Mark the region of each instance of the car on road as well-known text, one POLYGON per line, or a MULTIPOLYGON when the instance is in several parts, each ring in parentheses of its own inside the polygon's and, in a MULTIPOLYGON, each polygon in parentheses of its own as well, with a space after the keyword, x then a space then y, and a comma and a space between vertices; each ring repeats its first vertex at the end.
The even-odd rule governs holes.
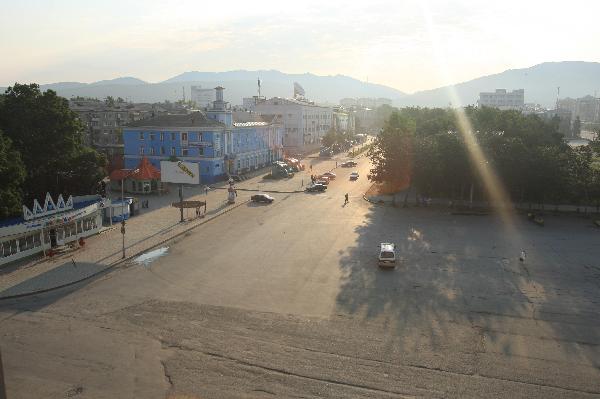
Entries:
POLYGON ((256 194, 251 196, 251 201, 256 202, 272 203, 274 200, 275 199, 267 194, 260 193, 262 194, 256 194))
POLYGON ((330 179, 330 180, 334 180, 336 178, 336 174, 333 172, 325 172, 319 177, 326 177, 330 179))
POLYGON ((341 164, 342 167, 353 167, 357 166, 357 162, 349 160, 350 161, 346 161, 341 164))
POLYGON ((355 171, 351 173, 349 177, 350 180, 357 180, 359 177, 359 173, 355 171))
POLYGON ((395 244, 391 243, 384 242, 380 243, 379 250, 378 262, 378 266, 383 267, 390 267, 394 268, 396 265, 396 261, 395 244))
POLYGON ((319 184, 323 185, 328 186, 330 181, 328 180, 330 179, 320 178, 315 181, 315 184, 319 184))
POLYGON ((327 186, 322 184, 315 184, 308 186, 305 190, 305 191, 310 192, 324 192, 327 188, 327 186))

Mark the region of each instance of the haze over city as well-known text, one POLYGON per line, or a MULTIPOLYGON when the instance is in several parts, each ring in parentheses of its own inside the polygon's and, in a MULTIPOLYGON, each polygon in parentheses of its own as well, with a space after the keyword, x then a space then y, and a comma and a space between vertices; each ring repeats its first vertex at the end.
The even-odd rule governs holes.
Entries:
POLYGON ((543 62, 569 60, 600 61, 600 49, 595 38, 600 37, 600 28, 596 20, 600 7, 598 3, 579 0, 570 2, 568 7, 549 1, 508 1, 497 3, 470 1, 407 1, 331 2, 305 1, 300 8, 295 2, 268 1, 258 2, 232 1, 227 3, 186 1, 169 2, 151 1, 107 1, 82 4, 75 1, 3 1, 0 29, 0 50, 4 56, 0 68, 0 87, 19 82, 49 83, 63 81, 89 82, 123 76, 134 76, 150 82, 162 81, 185 71, 224 71, 240 69, 277 69, 288 73, 343 74, 365 81, 387 85, 406 92, 428 89, 510 69, 526 67, 543 62))
POLYGON ((0 399, 63 398, 183 399, 276 398, 337 399, 443 398, 576 399, 600 398, 600 48, 599 1, 372 0, 316 1, 0 0, 0 395, 0 399))

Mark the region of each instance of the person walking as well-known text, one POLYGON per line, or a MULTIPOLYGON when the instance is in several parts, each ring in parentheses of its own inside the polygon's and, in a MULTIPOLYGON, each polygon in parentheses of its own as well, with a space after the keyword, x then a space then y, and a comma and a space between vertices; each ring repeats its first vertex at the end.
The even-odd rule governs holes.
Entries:
POLYGON ((348 204, 349 202, 349 197, 347 192, 345 195, 344 205, 348 204))

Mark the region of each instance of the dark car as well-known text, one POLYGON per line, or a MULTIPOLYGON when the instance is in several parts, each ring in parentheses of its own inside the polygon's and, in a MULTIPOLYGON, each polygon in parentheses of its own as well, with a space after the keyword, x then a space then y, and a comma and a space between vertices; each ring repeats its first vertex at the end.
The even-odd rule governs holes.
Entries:
POLYGON ((256 202, 272 203, 274 200, 274 198, 266 194, 256 194, 251 196, 251 201, 256 202))
POLYGON ((343 167, 353 167, 357 166, 357 163, 354 161, 347 161, 343 163, 340 165, 343 167))
POLYGON ((327 186, 322 184, 314 184, 312 185, 307 187, 306 190, 308 192, 322 192, 326 190, 327 188, 327 186))

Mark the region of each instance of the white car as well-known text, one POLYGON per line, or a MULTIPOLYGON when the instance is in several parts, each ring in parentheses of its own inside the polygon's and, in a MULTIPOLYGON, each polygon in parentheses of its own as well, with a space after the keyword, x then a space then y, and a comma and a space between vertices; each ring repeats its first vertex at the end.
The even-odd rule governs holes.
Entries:
POLYGON ((385 243, 381 243, 379 248, 378 265, 381 267, 390 267, 395 268, 396 264, 395 244, 389 243, 383 242, 385 243))
POLYGON ((359 176, 358 172, 355 171, 351 173, 349 178, 351 179, 349 180, 356 180, 360 177, 359 176))

